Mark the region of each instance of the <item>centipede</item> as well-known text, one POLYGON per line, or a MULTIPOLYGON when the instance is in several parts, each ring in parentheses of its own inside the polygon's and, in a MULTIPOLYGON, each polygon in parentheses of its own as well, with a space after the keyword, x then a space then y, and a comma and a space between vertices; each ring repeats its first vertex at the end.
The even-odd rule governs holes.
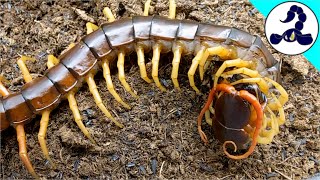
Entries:
POLYGON ((29 158, 27 151, 27 141, 24 126, 34 119, 36 115, 41 115, 40 127, 38 137, 39 143, 45 158, 53 166, 46 143, 46 134, 51 112, 58 107, 62 100, 67 100, 76 124, 82 132, 92 143, 96 142, 83 123, 75 96, 81 85, 87 84, 97 106, 117 127, 122 128, 126 125, 118 121, 106 107, 99 94, 94 77, 101 69, 107 85, 108 90, 115 100, 130 111, 131 105, 124 101, 117 92, 112 81, 110 70, 111 66, 116 64, 119 81, 126 91, 134 98, 140 98, 126 80, 124 68, 126 56, 136 53, 141 78, 148 84, 154 83, 163 93, 167 88, 159 81, 159 70, 160 54, 173 53, 171 78, 174 88, 180 90, 178 74, 180 61, 183 57, 189 55, 193 56, 192 63, 187 74, 190 86, 197 94, 208 94, 208 98, 198 117, 194 117, 198 132, 204 144, 209 144, 208 138, 202 128, 203 116, 212 130, 214 137, 222 143, 224 153, 231 159, 238 160, 246 158, 252 154, 257 144, 267 144, 272 142, 274 136, 279 133, 279 126, 285 123, 284 105, 288 100, 288 94, 281 85, 281 60, 276 60, 272 55, 259 37, 236 28, 208 23, 201 23, 185 19, 181 20, 175 18, 176 14, 176 4, 174 0, 169 0, 169 16, 165 17, 156 15, 149 17, 149 11, 151 0, 146 0, 143 15, 116 20, 108 6, 102 11, 109 21, 99 27, 92 23, 86 23, 87 35, 81 38, 79 42, 72 44, 58 57, 49 54, 47 64, 48 69, 42 77, 33 79, 26 65, 26 61, 33 60, 31 57, 23 56, 16 61, 22 73, 25 83, 20 91, 12 93, 0 82, 0 92, 2 96, 0 100, 0 128, 1 132, 13 126, 16 131, 20 157, 29 173, 35 178, 39 178, 29 158), (211 81, 210 92, 200 92, 195 81, 195 76, 199 76, 202 81, 208 74, 211 81), (145 57, 148 53, 152 54, 152 66, 151 79, 146 68, 145 57), (215 71, 209 72, 212 70, 208 66, 213 63, 217 66, 215 71), (238 149, 246 150, 246 153, 239 154, 238 149))

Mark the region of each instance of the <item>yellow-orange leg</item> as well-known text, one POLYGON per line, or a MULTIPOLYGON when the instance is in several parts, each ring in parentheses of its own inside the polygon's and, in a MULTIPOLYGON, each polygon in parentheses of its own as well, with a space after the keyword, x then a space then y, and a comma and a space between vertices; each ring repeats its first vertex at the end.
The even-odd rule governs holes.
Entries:
POLYGON ((218 83, 218 80, 221 75, 225 70, 226 68, 236 66, 234 67, 242 68, 240 67, 245 67, 249 68, 253 66, 254 65, 252 61, 247 61, 240 59, 235 59, 233 60, 228 60, 224 61, 224 62, 217 71, 214 78, 214 86, 212 87, 216 87, 218 83))
POLYGON ((128 104, 123 101, 116 91, 115 92, 114 86, 112 82, 110 71, 109 63, 108 60, 103 60, 102 65, 103 71, 103 75, 106 81, 108 91, 109 91, 116 100, 118 102, 126 108, 128 109, 132 109, 131 108, 128 104))
POLYGON ((119 79, 121 83, 124 87, 126 91, 130 93, 134 98, 138 98, 138 97, 131 89, 130 85, 126 82, 124 68, 125 53, 123 52, 119 52, 118 55, 117 68, 118 66, 118 73, 119 79))
POLYGON ((198 67, 200 61, 203 57, 203 55, 206 49, 203 45, 200 50, 199 50, 194 58, 193 58, 191 67, 190 68, 188 72, 188 76, 190 85, 196 92, 197 94, 201 94, 200 93, 199 89, 195 86, 194 77, 195 72, 198 67))
POLYGON ((153 46, 153 50, 152 65, 152 77, 157 87, 160 88, 161 91, 166 91, 166 88, 165 87, 161 85, 160 80, 159 82, 158 72, 160 57, 161 49, 161 45, 158 43, 157 43, 153 46))
POLYGON ((144 11, 143 15, 146 16, 150 15, 149 14, 149 12, 151 1, 152 0, 147 0, 144 5, 144 11))
POLYGON ((4 78, 1 74, 0 77, 0 93, 3 97, 9 95, 9 92, 2 83, 2 82, 4 78))
POLYGON ((89 73, 86 78, 85 77, 87 83, 89 87, 89 89, 94 98, 95 102, 100 109, 107 117, 108 118, 118 126, 118 127, 123 128, 123 125, 121 123, 114 119, 114 118, 111 114, 107 109, 103 103, 101 98, 97 89, 96 83, 95 83, 93 74, 91 73, 89 73))
POLYGON ((212 47, 205 50, 203 57, 199 63, 199 69, 200 79, 203 80, 204 72, 205 71, 204 67, 207 60, 209 56, 213 56, 215 55, 219 56, 222 60, 234 59, 237 58, 237 53, 234 49, 230 49, 220 46, 216 47, 212 47))
POLYGON ((175 19, 176 13, 176 4, 175 0, 169 0, 169 14, 168 18, 173 19, 175 19))
MULTIPOLYGON (((72 91, 67 94, 67 98, 69 103, 69 106, 72 112, 74 117, 74 121, 75 121, 77 125, 83 133, 92 143, 96 143, 92 137, 91 136, 91 135, 86 128, 83 123, 82 120, 77 104, 75 97, 75 92, 72 91)), ((49 54, 48 59, 49 64, 54 65, 56 65, 58 62, 59 64, 59 59, 58 59, 52 55, 50 55, 49 54)), ((74 45, 73 43, 69 45, 68 49, 72 48, 74 45)), ((45 127, 44 129, 46 129, 45 127)), ((45 134, 44 132, 43 134, 45 134)))
MULTIPOLYGON (((108 90, 116 100, 126 108, 129 109, 131 109, 131 107, 122 100, 115 90, 112 82, 110 74, 110 70, 108 62, 108 60, 103 60, 102 65, 104 77, 106 81, 108 90)), ((89 34, 98 29, 99 27, 94 24, 90 22, 89 21, 86 25, 87 30, 87 34, 89 34)), ((107 115, 111 114, 106 112, 105 108, 101 105, 100 104, 101 108, 100 109, 107 115)), ((99 97, 94 98, 97 100, 99 100, 99 97)), ((92 85, 95 84, 93 81, 92 85)), ((111 118, 113 119, 112 115, 111 118)), ((100 96, 99 93, 98 96, 100 96)))
POLYGON ((27 153, 27 148, 26 137, 24 129, 24 125, 22 124, 17 124, 15 128, 16 130, 17 135, 17 139, 19 146, 19 155, 25 166, 29 172, 34 178, 39 179, 39 177, 36 173, 30 160, 27 153))
POLYGON ((171 78, 175 88, 179 90, 180 90, 178 79, 179 63, 180 65, 181 55, 183 50, 181 46, 177 45, 177 47, 175 47, 174 52, 173 50, 174 55, 172 63, 172 71, 171 78))
POLYGON ((147 75, 145 62, 144 51, 143 47, 139 45, 137 45, 136 50, 137 54, 138 64, 140 70, 141 78, 147 82, 147 83, 151 83, 154 81, 150 79, 147 75))

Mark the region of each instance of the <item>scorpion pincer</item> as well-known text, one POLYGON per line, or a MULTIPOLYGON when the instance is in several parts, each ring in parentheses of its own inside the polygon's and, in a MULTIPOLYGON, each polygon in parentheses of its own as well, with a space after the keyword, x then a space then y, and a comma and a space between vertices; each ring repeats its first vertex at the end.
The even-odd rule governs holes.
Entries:
POLYGON ((23 56, 17 62, 21 70, 26 83, 20 92, 10 93, 0 82, 0 92, 2 96, 0 100, 0 131, 6 130, 10 125, 15 126, 19 148, 19 154, 28 171, 36 178, 38 177, 32 165, 27 153, 24 125, 30 121, 37 114, 42 114, 38 139, 45 158, 54 166, 54 162, 50 159, 45 139, 51 110, 57 107, 61 100, 67 99, 77 125, 88 139, 95 143, 94 139, 84 125, 82 121, 75 97, 75 93, 84 82, 88 85, 96 104, 105 115, 120 128, 124 127, 107 109, 102 101, 93 78, 101 65, 108 90, 116 100, 126 108, 130 110, 130 105, 123 101, 113 87, 110 72, 110 64, 117 63, 119 80, 124 87, 133 97, 138 97, 126 81, 124 70, 125 56, 135 51, 142 79, 149 83, 154 82, 163 92, 167 89, 159 82, 158 69, 161 53, 173 52, 172 69, 171 77, 174 87, 179 89, 178 72, 181 57, 190 54, 195 55, 188 73, 190 85, 198 94, 201 94, 194 81, 195 72, 199 70, 200 79, 203 80, 209 63, 213 63, 214 56, 219 58, 222 64, 217 71, 212 72, 214 81, 206 103, 198 118, 198 130, 203 141, 207 143, 207 137, 201 129, 202 118, 204 114, 208 123, 212 125, 215 137, 223 143, 224 151, 230 158, 241 159, 249 156, 253 151, 257 143, 269 143, 279 131, 279 126, 285 122, 283 106, 288 99, 288 95, 279 83, 281 62, 274 59, 259 37, 250 34, 235 28, 196 22, 192 21, 175 19, 176 6, 174 0, 170 0, 169 13, 169 18, 157 16, 148 16, 150 0, 145 3, 144 15, 116 20, 108 7, 103 10, 109 21, 99 27, 91 23, 87 23, 87 35, 78 43, 69 47, 58 59, 49 54, 47 63, 48 69, 43 77, 33 80, 26 66, 25 61, 34 59, 23 56), (235 148, 245 148, 251 140, 251 145, 246 153, 242 155, 232 155, 225 149, 232 144, 235 148), (152 65, 152 80, 147 75, 144 53, 153 52, 152 65), (214 114, 211 119, 210 112, 214 114))

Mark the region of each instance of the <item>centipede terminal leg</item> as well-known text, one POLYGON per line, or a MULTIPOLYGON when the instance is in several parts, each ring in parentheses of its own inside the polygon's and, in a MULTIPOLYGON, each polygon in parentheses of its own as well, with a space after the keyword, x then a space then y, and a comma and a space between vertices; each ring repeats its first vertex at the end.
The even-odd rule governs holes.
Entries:
POLYGON ((166 88, 165 87, 161 85, 158 75, 158 71, 160 58, 161 48, 161 44, 157 43, 153 46, 153 50, 152 65, 152 77, 157 87, 160 88, 161 91, 166 91, 166 88))
POLYGON ((31 162, 27 153, 27 148, 26 137, 24 129, 24 125, 22 124, 17 124, 15 128, 17 133, 17 140, 19 144, 19 155, 24 164, 29 172, 34 178, 39 179, 39 177, 36 173, 31 162))
POLYGON ((206 49, 205 45, 204 47, 203 45, 200 50, 199 50, 194 58, 193 58, 191 67, 190 68, 188 72, 188 76, 190 85, 196 92, 198 94, 200 94, 200 92, 198 88, 196 86, 194 80, 194 76, 195 72, 198 67, 200 60, 201 60, 206 49))

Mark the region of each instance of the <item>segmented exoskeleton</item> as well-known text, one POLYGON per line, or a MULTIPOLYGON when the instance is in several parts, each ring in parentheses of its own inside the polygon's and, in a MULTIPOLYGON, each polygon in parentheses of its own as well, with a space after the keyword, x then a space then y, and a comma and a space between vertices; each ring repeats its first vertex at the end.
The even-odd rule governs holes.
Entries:
POLYGON ((87 36, 64 52, 59 58, 49 55, 47 64, 49 68, 43 77, 33 80, 25 64, 25 60, 32 60, 32 58, 22 57, 17 62, 23 74, 26 83, 20 92, 10 94, 0 82, 0 93, 4 96, 0 100, 1 131, 12 125, 16 128, 19 145, 19 155, 30 173, 35 177, 37 176, 27 154, 24 125, 37 114, 42 114, 38 138, 45 157, 54 165, 49 156, 45 140, 46 132, 50 113, 63 99, 67 99, 74 116, 75 121, 83 133, 95 144, 93 138, 82 123, 80 115, 74 95, 83 82, 87 83, 96 103, 108 118, 121 128, 123 125, 115 119, 105 106, 102 101, 93 78, 101 64, 108 89, 115 99, 129 110, 129 105, 122 100, 113 87, 111 79, 109 63, 117 63, 120 82, 133 97, 138 97, 125 80, 124 65, 125 56, 135 51, 137 55, 141 76, 148 83, 154 82, 162 91, 166 90, 161 84, 158 77, 158 67, 160 59, 160 53, 166 53, 172 51, 174 55, 172 63, 173 68, 171 77, 175 87, 179 90, 178 71, 181 56, 191 54, 195 55, 188 73, 190 85, 196 92, 200 93, 194 82, 195 73, 199 66, 200 79, 203 79, 207 65, 212 61, 212 56, 218 56, 223 63, 216 72, 211 72, 214 80, 212 90, 209 95, 208 100, 198 119, 198 130, 203 141, 207 142, 206 136, 201 129, 202 116, 206 113, 206 121, 213 126, 215 137, 224 143, 224 151, 230 158, 237 159, 245 158, 252 153, 256 143, 269 143, 278 132, 279 125, 284 123, 284 114, 282 106, 287 101, 288 97, 285 91, 277 82, 280 78, 280 62, 276 61, 264 45, 259 37, 253 36, 248 33, 235 28, 175 19, 175 0, 170 0, 169 18, 157 16, 148 16, 148 11, 150 4, 150 0, 145 3, 145 11, 144 16, 137 16, 116 21, 109 8, 104 8, 104 14, 109 18, 109 23, 104 24, 99 28, 91 23, 87 24, 87 36), (226 144, 231 143, 237 148, 246 148, 245 145, 252 140, 249 150, 243 155, 237 156, 229 154, 226 149, 226 144), (148 78, 145 65, 144 54, 152 51, 153 55, 152 62, 152 80, 148 78), (213 109, 212 107, 213 97, 218 96, 213 109), (215 115, 211 121, 209 108, 215 115), (279 98, 274 94, 275 90, 280 94, 279 98), (238 74, 240 78, 233 78, 238 74), (233 114, 228 111, 234 109, 233 114))

